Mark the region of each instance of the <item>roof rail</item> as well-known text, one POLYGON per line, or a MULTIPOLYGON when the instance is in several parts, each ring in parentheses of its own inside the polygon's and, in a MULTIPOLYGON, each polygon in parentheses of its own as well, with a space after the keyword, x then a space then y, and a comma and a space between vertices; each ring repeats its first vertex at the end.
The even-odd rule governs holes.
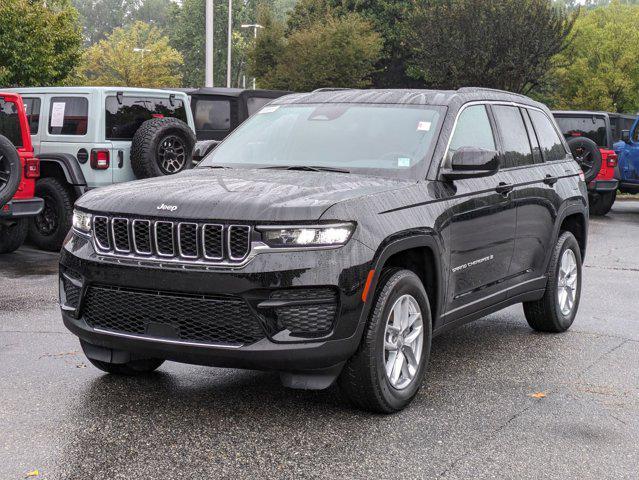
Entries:
POLYGON ((322 88, 314 89, 312 93, 323 92, 337 91, 346 90, 352 90, 351 88, 343 87, 324 87, 322 88))
POLYGON ((474 91, 483 91, 501 93, 506 93, 512 95, 528 98, 527 96, 519 93, 511 92, 506 90, 484 87, 462 87, 458 89, 457 88, 457 92, 461 92, 461 93, 465 92, 474 91))

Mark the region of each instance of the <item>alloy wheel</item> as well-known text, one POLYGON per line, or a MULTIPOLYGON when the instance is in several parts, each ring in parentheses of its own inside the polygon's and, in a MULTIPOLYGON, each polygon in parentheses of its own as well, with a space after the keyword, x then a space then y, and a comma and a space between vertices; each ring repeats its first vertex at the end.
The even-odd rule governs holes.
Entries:
POLYGON ((174 134, 166 137, 159 143, 157 156, 160 168, 163 174, 172 174, 181 171, 185 166, 187 157, 184 143, 182 139, 174 134))
POLYGON ((384 364, 386 375, 390 384, 398 390, 404 389, 412 383, 418 371, 422 354, 424 338, 422 313, 417 300, 408 293, 398 298, 391 308, 387 318, 384 337, 384 364))
POLYGON ((574 252, 570 249, 566 249, 562 255, 561 261, 559 265, 557 288, 557 296, 561 313, 567 317, 572 311, 574 307, 577 293, 578 281, 578 274, 577 261, 574 252))

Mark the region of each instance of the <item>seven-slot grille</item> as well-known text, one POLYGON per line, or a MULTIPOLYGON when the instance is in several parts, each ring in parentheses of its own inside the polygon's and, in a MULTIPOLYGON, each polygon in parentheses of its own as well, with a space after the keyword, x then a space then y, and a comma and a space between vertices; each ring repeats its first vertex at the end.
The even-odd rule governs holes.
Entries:
POLYGON ((189 261, 201 260, 213 263, 218 262, 241 262, 249 255, 251 242, 251 227, 244 225, 224 225, 220 224, 141 219, 134 219, 115 217, 95 216, 93 220, 93 231, 98 252, 131 255, 142 258, 175 259, 189 261))

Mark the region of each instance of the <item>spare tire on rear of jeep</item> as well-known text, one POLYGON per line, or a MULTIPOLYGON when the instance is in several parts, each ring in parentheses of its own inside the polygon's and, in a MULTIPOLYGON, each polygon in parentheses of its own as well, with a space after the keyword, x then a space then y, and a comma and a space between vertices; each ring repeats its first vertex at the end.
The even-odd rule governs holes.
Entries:
POLYGON ((155 118, 145 121, 136 132, 132 140, 131 153, 131 162, 133 171, 138 179, 174 174, 193 167, 192 154, 195 143, 195 135, 188 125, 179 119, 171 117, 155 118))
POLYGON ((592 140, 586 137, 575 137, 569 139, 567 142, 573 156, 582 169, 585 178, 585 182, 588 183, 596 178, 601 168, 602 160, 601 152, 597 144, 592 140))
POLYGON ((4 206, 10 200, 18 189, 22 176, 22 167, 20 159, 16 149, 9 139, 4 136, 0 135, 0 208, 4 206))

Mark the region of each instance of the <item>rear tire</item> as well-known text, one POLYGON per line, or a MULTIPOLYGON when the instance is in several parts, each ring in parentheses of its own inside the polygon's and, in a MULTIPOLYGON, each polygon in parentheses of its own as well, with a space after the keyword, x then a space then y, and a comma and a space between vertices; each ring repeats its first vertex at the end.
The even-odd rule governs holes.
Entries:
POLYGON ((559 333, 568 330, 574 321, 579 306, 581 287, 581 279, 582 263, 579 245, 571 232, 563 232, 557 241, 553 251, 547 273, 548 280, 544 296, 537 301, 523 303, 524 312, 529 325, 536 331, 552 333, 559 333), (565 309, 566 305, 562 299, 570 298, 572 294, 572 305, 565 309), (569 272, 567 276, 563 274, 564 271, 569 272), (571 284, 574 288, 570 294, 571 284))
POLYGON ((122 364, 118 364, 96 360, 87 357, 90 363, 99 369, 107 373, 126 376, 140 376, 154 371, 164 363, 164 360, 160 359, 145 359, 135 360, 122 364))
POLYGON ((586 183, 588 183, 596 178, 599 173, 602 163, 602 155, 596 143, 587 137, 575 137, 569 139, 567 142, 573 156, 582 169, 586 183))
POLYGON ((49 177, 37 180, 35 190, 35 196, 44 199, 44 207, 41 213, 31 220, 29 230, 29 239, 34 245, 43 250, 52 251, 59 251, 67 234, 72 227, 73 203, 73 196, 67 187, 56 178, 49 177))
POLYGON ((383 272, 372 307, 369 319, 358 350, 346 364, 337 381, 341 389, 356 407, 376 413, 392 413, 403 409, 411 402, 420 389, 430 353, 432 330, 431 314, 427 295, 420 279, 411 270, 391 269, 383 272), (407 314, 406 318, 412 318, 413 323, 403 331, 394 333, 395 320, 402 316, 403 301, 407 301, 411 314, 407 314), (414 313, 418 310, 421 315, 421 338, 421 347, 417 353, 413 351, 411 360, 408 350, 414 348, 417 344, 408 340, 417 332, 418 322, 414 313), (393 374, 395 367, 393 360, 401 355, 404 360, 399 362, 399 378, 395 378, 393 374), (400 305, 399 315, 395 315, 396 305, 400 305))
POLYGON ((611 209, 616 199, 616 190, 611 192, 597 194, 598 198, 594 199, 594 201, 590 204, 589 209, 590 214, 596 216, 603 216, 607 214, 611 209))
POLYGON ((0 224, 0 254, 4 254, 13 252, 19 248, 24 242, 27 236, 28 230, 28 219, 21 219, 12 223, 0 224))

